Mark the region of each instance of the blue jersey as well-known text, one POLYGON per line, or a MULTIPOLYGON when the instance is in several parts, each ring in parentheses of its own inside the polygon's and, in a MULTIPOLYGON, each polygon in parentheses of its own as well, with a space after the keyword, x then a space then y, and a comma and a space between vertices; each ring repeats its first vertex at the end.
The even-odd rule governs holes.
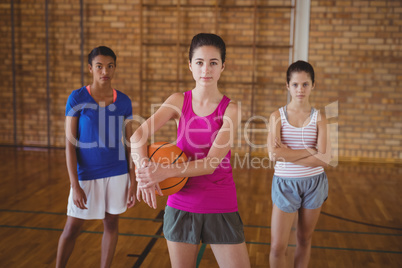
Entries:
POLYGON ((120 175, 128 172, 128 167, 123 140, 125 136, 125 126, 124 121, 127 119, 132 119, 132 106, 130 98, 122 92, 116 90, 116 98, 113 103, 105 107, 101 107, 95 102, 85 86, 72 92, 67 101, 66 108, 66 116, 78 117, 77 144, 76 148, 77 158, 77 171, 79 180, 91 180, 120 175))

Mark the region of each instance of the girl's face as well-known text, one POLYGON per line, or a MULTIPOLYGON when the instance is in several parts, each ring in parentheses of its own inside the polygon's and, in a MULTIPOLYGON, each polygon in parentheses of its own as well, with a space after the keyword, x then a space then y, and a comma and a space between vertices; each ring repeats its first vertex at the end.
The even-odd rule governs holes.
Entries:
POLYGON ((89 65, 89 69, 93 76, 93 81, 102 84, 109 83, 113 78, 115 71, 116 66, 112 56, 98 55, 92 61, 92 65, 93 66, 89 65))
POLYGON ((196 83, 202 86, 216 85, 225 66, 222 62, 220 53, 219 49, 213 46, 203 46, 198 48, 194 52, 193 57, 191 62, 189 62, 189 67, 192 72, 194 80, 196 81, 196 83))
POLYGON ((312 82, 311 78, 309 74, 303 71, 299 72, 294 72, 291 74, 291 78, 289 82, 289 84, 287 84, 287 88, 289 92, 292 97, 292 101, 296 101, 300 102, 307 101, 309 100, 309 96, 315 85, 312 82))

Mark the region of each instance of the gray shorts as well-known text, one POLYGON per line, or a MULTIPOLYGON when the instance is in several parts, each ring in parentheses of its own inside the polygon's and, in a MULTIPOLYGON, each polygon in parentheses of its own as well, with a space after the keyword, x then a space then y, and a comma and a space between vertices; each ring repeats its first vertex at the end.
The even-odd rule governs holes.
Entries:
POLYGON ((274 175, 272 185, 272 202, 281 210, 285 212, 292 213, 302 207, 308 209, 315 209, 321 207, 322 205, 328 197, 328 181, 325 172, 311 177, 297 178, 288 178, 278 177, 274 175))
POLYGON ((163 232, 165 237, 168 241, 195 244, 199 244, 200 242, 208 244, 240 244, 245 241, 243 229, 243 223, 238 212, 228 213, 213 213, 209 214, 193 213, 180 210, 167 206, 166 205, 164 217, 163 232))

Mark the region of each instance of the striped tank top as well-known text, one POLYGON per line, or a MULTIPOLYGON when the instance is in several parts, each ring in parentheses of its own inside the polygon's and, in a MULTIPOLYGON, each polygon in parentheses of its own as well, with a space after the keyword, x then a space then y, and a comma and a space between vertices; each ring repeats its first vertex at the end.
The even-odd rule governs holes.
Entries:
MULTIPOLYGON (((317 144, 317 139, 318 135, 317 128, 317 123, 318 111, 313 108, 312 109, 310 117, 310 121, 308 125, 304 127, 298 128, 293 126, 289 124, 286 111, 286 106, 279 109, 281 120, 281 139, 282 143, 286 145, 290 148, 295 150, 300 149, 312 148, 316 148, 317 144)), ((279 177, 296 178, 308 177, 321 174, 324 170, 323 167, 308 167, 300 165, 295 164, 290 162, 285 162, 277 161, 275 167, 275 171, 274 175, 279 177)))

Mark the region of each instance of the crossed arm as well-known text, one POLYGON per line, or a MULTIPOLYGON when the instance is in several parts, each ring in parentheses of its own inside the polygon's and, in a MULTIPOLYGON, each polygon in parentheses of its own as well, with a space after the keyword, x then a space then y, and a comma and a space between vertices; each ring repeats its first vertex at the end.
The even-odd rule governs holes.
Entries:
POLYGON ((291 162, 295 164, 311 167, 323 166, 324 167, 328 165, 331 160, 331 151, 329 133, 327 130, 327 121, 324 114, 319 114, 317 121, 317 127, 318 131, 317 144, 316 148, 297 149, 292 149, 281 142, 281 120, 279 111, 276 111, 270 115, 270 120, 268 138, 267 142, 268 144, 268 150, 269 156, 272 161, 278 161, 291 162))

